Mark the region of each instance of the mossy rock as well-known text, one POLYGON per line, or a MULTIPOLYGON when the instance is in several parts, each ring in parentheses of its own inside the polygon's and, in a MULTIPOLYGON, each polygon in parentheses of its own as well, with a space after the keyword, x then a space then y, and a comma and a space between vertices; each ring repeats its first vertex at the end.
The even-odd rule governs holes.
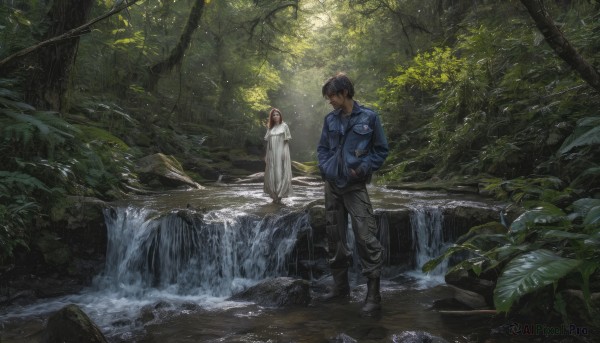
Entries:
POLYGON ((71 304, 63 308, 49 317, 41 342, 46 343, 78 343, 82 342, 97 343, 107 343, 106 339, 99 329, 83 311, 77 305, 71 304))
POLYGON ((66 266, 72 259, 72 255, 70 247, 65 243, 55 234, 50 232, 44 231, 38 238, 35 243, 36 246, 42 254, 47 264, 54 266, 66 266))
POLYGON ((191 177, 186 174, 180 162, 173 156, 172 156, 159 153, 147 156, 137 161, 136 170, 140 177, 140 181, 151 186, 170 188, 170 187, 187 186, 195 188, 203 188, 199 184, 194 181, 191 177))

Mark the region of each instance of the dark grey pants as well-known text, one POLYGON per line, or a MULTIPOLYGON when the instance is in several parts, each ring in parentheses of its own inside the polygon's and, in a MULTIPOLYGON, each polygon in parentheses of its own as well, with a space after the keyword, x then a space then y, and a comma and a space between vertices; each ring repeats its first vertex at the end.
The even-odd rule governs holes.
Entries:
POLYGON ((379 278, 383 261, 383 249, 377 237, 377 225, 365 183, 353 184, 341 189, 325 181, 326 232, 327 230, 329 262, 331 269, 344 269, 350 267, 352 260, 352 250, 347 241, 348 219, 349 213, 352 221, 352 226, 363 275, 369 278, 379 278))

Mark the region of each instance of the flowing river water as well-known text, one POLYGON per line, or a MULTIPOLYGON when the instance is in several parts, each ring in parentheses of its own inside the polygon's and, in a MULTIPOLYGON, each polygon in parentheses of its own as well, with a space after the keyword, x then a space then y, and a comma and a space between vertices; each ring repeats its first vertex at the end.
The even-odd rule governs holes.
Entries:
MULTIPOLYGON (((452 295, 452 290, 443 281, 446 266, 442 265, 428 275, 419 272, 418 267, 441 252, 447 244, 440 235, 443 225, 441 208, 458 204, 501 211, 502 205, 471 196, 431 192, 404 191, 371 186, 369 190, 375 209, 410 208, 416 268, 411 270, 389 266, 384 267, 382 286, 383 309, 380 317, 360 318, 359 311, 366 290, 357 273, 352 277, 352 297, 349 302, 325 304, 313 302, 307 307, 272 308, 246 302, 227 300, 231 295, 268 278, 287 275, 290 268, 288 256, 293 249, 298 232, 310 229, 308 213, 302 210, 308 203, 323 198, 322 183, 305 181, 295 187, 295 194, 280 205, 272 204, 262 190, 262 184, 216 184, 201 190, 171 192, 134 198, 122 203, 115 203, 105 214, 108 231, 108 245, 105 271, 95 278, 92 285, 80 293, 54 299, 44 299, 34 304, 0 309, 0 342, 38 342, 48 315, 68 304, 77 304, 97 325, 110 342, 384 342, 397 341, 403 332, 424 331, 450 342, 517 342, 518 338, 490 338, 491 317, 446 317, 430 309, 434 301, 452 295), (200 222, 164 213, 173 213, 178 209, 199 213, 204 220, 200 222)), ((313 284, 326 282, 323 278, 310 280, 313 284)))

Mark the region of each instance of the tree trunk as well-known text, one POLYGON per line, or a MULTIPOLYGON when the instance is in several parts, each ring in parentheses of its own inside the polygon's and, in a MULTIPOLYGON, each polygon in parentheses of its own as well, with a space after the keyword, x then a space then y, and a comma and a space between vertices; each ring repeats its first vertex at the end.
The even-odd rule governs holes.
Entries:
POLYGON ((600 75, 597 70, 582 57, 569 42, 555 24, 543 5, 542 0, 521 0, 521 2, 527 9, 530 15, 552 49, 565 61, 574 69, 575 69, 586 82, 595 89, 600 92, 600 75))
POLYGON ((160 77, 166 73, 171 71, 174 67, 182 62, 185 53, 190 44, 192 35, 198 27, 200 19, 202 15, 205 4, 205 0, 196 0, 191 10, 185 27, 181 35, 178 43, 167 58, 155 64, 149 68, 149 78, 146 87, 147 90, 153 90, 155 87, 160 77))
MULTIPOLYGON (((76 36, 69 39, 41 48, 34 54, 31 67, 33 72, 27 76, 25 95, 27 101, 38 108, 57 111, 67 111, 67 104, 65 94, 68 88, 70 72, 75 59, 80 37, 76 36)), ((95 0, 54 0, 51 7, 46 16, 49 26, 44 35, 43 40, 58 36, 85 23, 91 8, 95 0)))

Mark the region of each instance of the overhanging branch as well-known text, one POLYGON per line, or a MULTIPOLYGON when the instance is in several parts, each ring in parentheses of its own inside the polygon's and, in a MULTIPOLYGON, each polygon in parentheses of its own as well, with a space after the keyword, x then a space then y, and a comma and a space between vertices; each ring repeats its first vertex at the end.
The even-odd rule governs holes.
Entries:
POLYGON ((545 38, 546 41, 557 54, 574 69, 580 74, 581 78, 597 91, 600 91, 600 73, 589 63, 583 57, 570 43, 556 25, 544 7, 542 0, 521 0, 521 2, 527 9, 530 15, 545 38))
POLYGON ((87 32, 89 27, 135 4, 138 0, 131 0, 127 1, 123 1, 123 4, 114 8, 100 16, 95 18, 88 22, 78 27, 44 41, 37 43, 37 44, 21 50, 7 57, 0 61, 0 71, 10 62, 16 58, 24 56, 43 47, 60 42, 61 41, 79 36, 87 32))

